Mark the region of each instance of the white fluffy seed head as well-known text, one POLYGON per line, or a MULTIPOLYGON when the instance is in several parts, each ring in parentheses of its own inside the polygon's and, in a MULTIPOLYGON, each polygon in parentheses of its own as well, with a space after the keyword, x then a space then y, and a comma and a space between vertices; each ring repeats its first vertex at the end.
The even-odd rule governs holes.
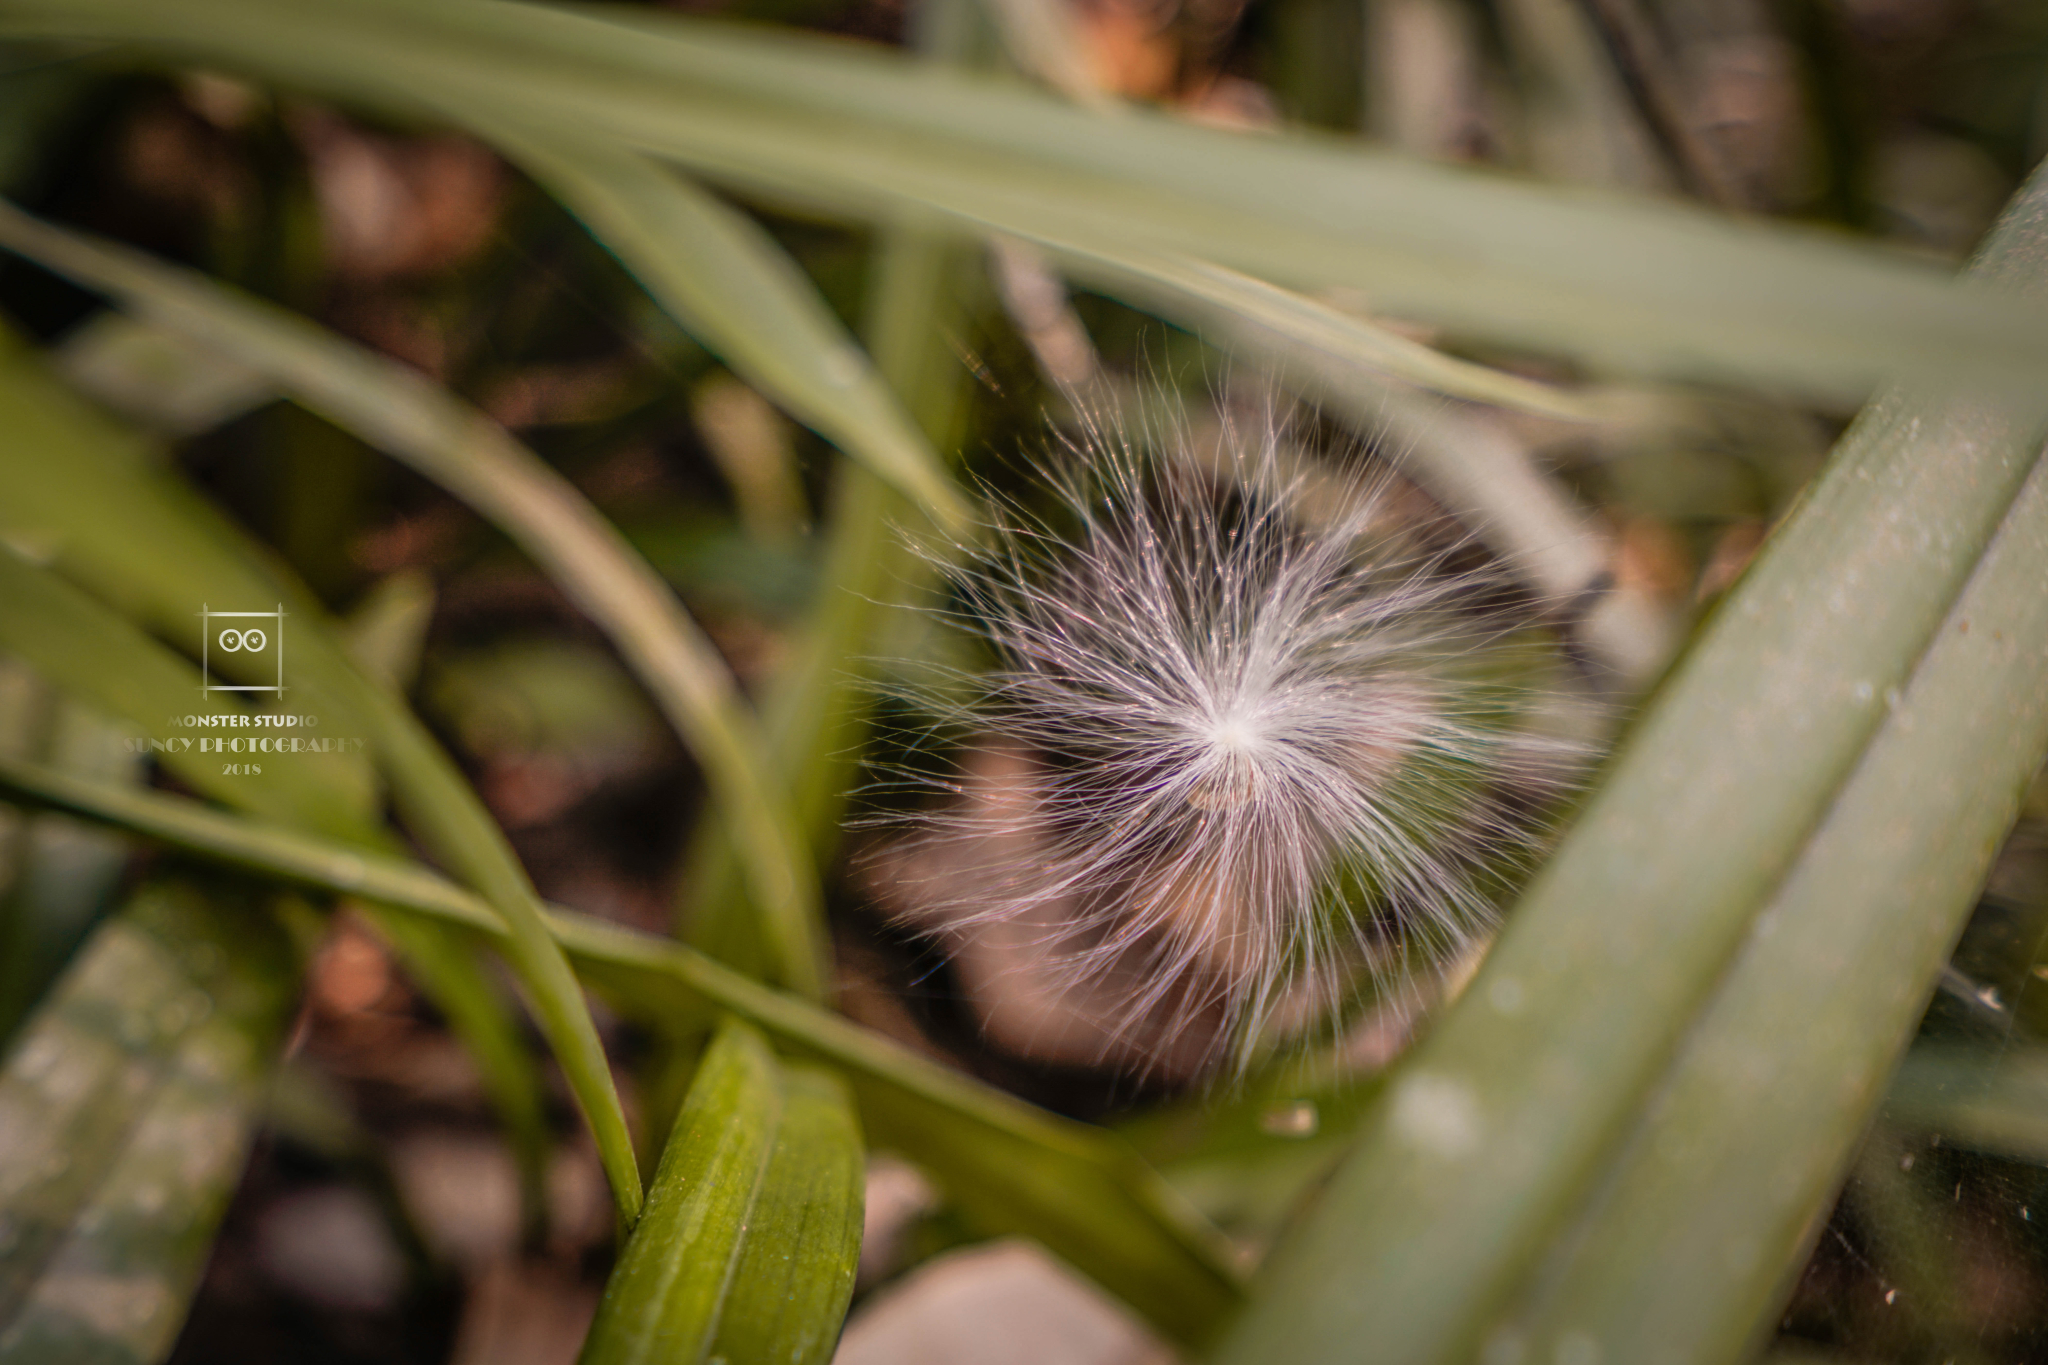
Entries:
POLYGON ((1531 728, 1557 659, 1524 596, 1400 482, 1296 459, 1278 429, 1247 439, 1227 426, 1207 443, 1179 430, 1150 455, 1096 429, 1044 469, 1058 506, 1044 517, 1013 510, 954 572, 965 621, 985 636, 996 659, 961 716, 974 736, 945 800, 920 813, 867 863, 871 886, 901 917, 943 933, 980 966, 969 987, 997 1036, 1050 1060, 1112 1064, 1184 1078, 1248 1060, 1276 1040, 1334 1018, 1376 984, 1464 949, 1491 924, 1493 890, 1531 854, 1544 810, 1574 767, 1573 747, 1531 728))

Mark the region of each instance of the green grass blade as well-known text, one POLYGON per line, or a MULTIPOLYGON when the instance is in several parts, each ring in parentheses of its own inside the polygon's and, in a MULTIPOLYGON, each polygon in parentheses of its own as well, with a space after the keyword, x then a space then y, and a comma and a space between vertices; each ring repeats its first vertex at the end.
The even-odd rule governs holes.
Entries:
POLYGON ((528 995, 533 1012, 591 1132, 621 1217, 629 1224, 637 1217, 643 1191, 631 1137, 601 1042, 574 975, 547 931, 538 897, 497 826, 416 719, 392 703, 374 736, 390 773, 400 816, 430 853, 477 889, 505 919, 507 955, 528 995))
MULTIPOLYGON (((195 603, 287 603, 292 618, 294 706, 326 716, 329 734, 361 736, 380 727, 376 713, 397 707, 360 678, 321 625, 318 603, 261 563, 235 530, 141 450, 132 434, 74 400, 11 338, 0 343, 0 410, 18 458, 0 461, 0 527, 23 543, 51 545, 63 571, 90 585, 161 635, 199 649, 195 603)), ((528 1190, 538 1186, 549 1142, 536 1069, 501 993, 484 973, 472 946, 434 928, 386 924, 410 969, 476 1058, 488 1092, 505 1123, 528 1190)), ((40 630, 45 671, 142 735, 164 738, 164 719, 194 710, 201 693, 197 672, 78 595, 55 607, 40 630)), ((220 761, 189 750, 155 756, 192 788, 230 805, 373 847, 395 847, 380 825, 375 775, 362 756, 334 752, 295 755, 257 775, 225 776, 220 761)), ((27 589, 8 601, 7 611, 25 612, 37 598, 27 589)), ((198 709, 233 710, 240 705, 221 703, 198 709)))
POLYGON ((1263 360, 1298 363, 1307 357, 1348 370, 1364 370, 1372 380, 1388 376, 1443 395, 1575 422, 1599 421, 1609 413, 1599 396, 1581 394, 1452 356, 1308 296, 1227 267, 1185 256, 1142 254, 1113 244, 1104 234, 1091 243, 1040 239, 1083 285, 1201 331, 1229 349, 1244 349, 1263 360))
POLYGON ((761 746, 729 672, 711 644, 659 577, 571 486, 490 420, 399 363, 374 355, 298 316, 128 250, 63 231, 0 204, 0 242, 97 289, 108 291, 137 313, 267 374, 315 411, 402 459, 467 502, 517 540, 610 635, 697 757, 721 803, 734 813, 754 895, 766 915, 781 977, 809 995, 822 992, 821 900, 811 862, 758 756, 761 746))
MULTIPOLYGON (((1233 352, 1247 352, 1269 365, 1312 363, 1393 378, 1442 394, 1572 421, 1598 420, 1602 406, 1595 400, 1489 367, 1459 360, 1329 304, 1204 260, 1161 254, 1144 254, 1099 236, 1089 243, 1037 239, 1063 263, 1069 275, 1095 290, 1203 333, 1206 339, 1233 352)), ((1057 0, 984 0, 1014 62, 1082 106, 1110 110, 1124 107, 1094 83, 1082 43, 1065 5, 1057 0)), ((1370 390, 1384 387, 1368 379, 1370 390)))
POLYGON ((0 1066, 0 1129, 8 1134, 8 1160, 0 1165, 0 1222, 9 1232, 0 1254, 0 1362, 159 1360, 170 1350, 241 1167, 291 1006, 295 974, 281 934, 254 908, 182 883, 148 883, 91 940, 0 1066))
MULTIPOLYGON (((34 570, 0 549, 0 645, 33 662, 56 686, 128 724, 136 736, 165 739, 160 724, 164 716, 189 708, 201 689, 198 670, 59 578, 34 570)), ((544 1172, 549 1141, 535 1068, 498 993, 484 974, 469 944, 439 927, 375 915, 428 996, 442 1009, 475 1058, 494 1104, 505 1119, 527 1193, 534 1195, 544 1172)), ((351 784, 325 780, 330 754, 292 754, 289 762, 271 762, 262 777, 228 776, 219 757, 172 745, 152 756, 194 791, 264 818, 339 836, 369 850, 395 846, 342 800, 351 784)), ((232 710, 230 703, 214 702, 214 710, 232 710)), ((298 631, 312 625, 301 613, 298 631)), ((529 1200, 530 1214, 541 1206, 529 1200)))
MULTIPOLYGON (((910 497, 953 534, 961 534, 966 515, 958 493, 858 348, 818 300, 809 283, 754 223, 643 157, 599 145, 550 145, 511 126, 495 129, 471 110, 468 120, 579 214, 694 336, 730 360, 753 382, 910 497)), ((1101 292, 1194 326, 1224 318, 1273 336, 1267 350, 1303 352, 1456 397, 1578 422, 1595 421, 1607 413, 1600 401, 1448 355, 1301 294, 1207 261, 1137 251, 1099 233, 1092 239, 1037 239, 1101 292)))
MULTIPOLYGON (((762 709, 772 762, 789 789, 796 814, 816 849, 829 850, 837 840, 848 788, 867 734, 866 722, 873 699, 869 657, 879 624, 917 591, 927 572, 900 528, 911 509, 899 492, 863 468, 847 464, 835 492, 819 578, 828 587, 806 620, 791 662, 773 679, 762 709)), ((941 449, 953 447, 965 433, 968 374, 952 360, 945 338, 957 312, 958 249, 933 234, 898 227, 883 234, 868 336, 882 371, 941 449)), ((692 851, 682 923, 699 946, 714 947, 734 937, 736 867, 722 842, 712 842, 708 825, 692 851)))
MULTIPOLYGON (((486 1091, 504 1121, 519 1177, 524 1220, 528 1233, 541 1235, 546 1213, 546 1180, 552 1143, 532 1056, 512 1022, 499 989, 482 973, 467 935, 366 905, 371 922, 394 944, 403 962, 476 1062, 486 1091)), ((407 571, 385 578, 367 593, 340 628, 341 643, 358 668, 387 692, 403 695, 413 682, 433 611, 433 590, 424 573, 407 571)))
POLYGON ((387 690, 402 695, 410 691, 416 680, 435 606, 435 591, 431 579, 423 570, 407 569, 388 575, 369 588, 340 624, 340 642, 363 675, 387 690))
MULTIPOLYGON (((358 741, 390 771, 399 811, 432 854, 478 886, 519 926, 511 955, 595 1135, 623 1213, 638 1206, 638 1178, 625 1122, 593 1024, 565 962, 539 923, 538 901, 497 828, 416 718, 391 696, 364 682, 320 623, 319 607, 299 590, 252 567, 256 559, 214 512, 164 472, 147 466, 118 429, 72 402, 9 346, 0 355, 0 405, 18 457, 0 462, 0 518, 17 543, 53 545, 57 563, 161 634, 200 652, 197 601, 287 602, 301 625, 293 637, 295 705, 312 704, 334 731, 358 741)), ((74 589, 61 601, 33 599, 27 588, 0 599, 0 633, 23 630, 39 641, 41 671, 151 734, 204 697, 197 672, 74 589)), ((376 798, 356 754, 300 752, 254 776, 228 776, 195 751, 175 755, 200 790, 232 804, 262 803, 271 814, 371 846, 388 837, 369 822, 376 798)), ((493 1077, 523 1147, 538 1148, 537 1108, 530 1079, 507 1071, 493 1077)), ((486 1064, 515 1055, 507 1021, 484 1011, 485 989, 477 984, 450 1015, 459 1027, 485 1023, 504 1037, 478 1050, 486 1064)), ((447 945, 424 982, 477 971, 458 945, 447 945)), ((7 575, 46 578, 9 554, 0 554, 7 575)), ((66 590, 52 579, 45 595, 66 590)))
POLYGON ((783 1067, 784 1103, 771 1158, 726 1299, 710 1355, 715 1359, 797 1365, 823 1365, 832 1358, 854 1286, 863 1224, 864 1156, 858 1122, 846 1087, 835 1075, 810 1067, 783 1067))
POLYGON ((520 164, 586 224, 679 323, 757 388, 907 495, 936 525, 957 536, 970 522, 969 506, 922 434, 793 260, 753 221, 670 169, 606 141, 542 134, 510 121, 499 123, 470 104, 471 126, 520 164))
POLYGON ((621 1253, 578 1360, 580 1365, 699 1365, 708 1359, 735 1274, 742 1261, 783 1112, 782 1086, 776 1062, 758 1033, 746 1024, 728 1020, 708 1047, 652 1180, 645 1213, 621 1253))
MULTIPOLYGON (((60 817, 0 825, 0 980, 0 1047, 67 963, 119 891, 128 858, 122 849, 60 817)), ((142 780, 141 761, 128 752, 119 729, 91 709, 57 697, 42 679, 13 661, 0 661, 0 727, 13 732, 0 740, 13 754, 118 783, 142 780)))
MULTIPOLYGON (((627 1013, 658 1023, 705 1000, 755 1024, 789 1046, 843 1067, 856 1092, 871 1139, 904 1152, 939 1176, 955 1199, 988 1231, 1030 1235, 1121 1297, 1172 1338, 1195 1344, 1213 1332, 1240 1300, 1230 1250, 1126 1144, 1105 1132, 1056 1117, 954 1072, 795 997, 772 990, 681 944, 558 911, 548 922, 579 967, 627 1013)), ((501 937, 503 922, 480 898, 423 868, 216 812, 188 800, 110 787, 0 759, 0 792, 159 840, 195 855, 293 883, 374 901, 501 937)))
MULTIPOLYGON (((1781 527, 1637 726, 1557 854, 1530 887, 1472 987, 1405 1062, 1324 1199, 1274 1254, 1262 1292, 1233 1335, 1222 1361, 1349 1360, 1363 1339, 1388 1363, 1468 1359, 1537 1261, 1570 1224, 1621 1139, 1664 1077, 1674 1051, 1778 885, 1803 854, 1970 576, 2035 461, 2039 425, 1996 409, 1893 392, 1865 410, 1795 514, 1781 527)), ((2033 290, 2048 186, 2036 181, 2002 223, 1977 273, 2007 290, 2033 290)))
POLYGON ((1570 1239, 1572 1255, 1545 1273, 1543 1295, 1508 1328, 1538 1359, 1570 1337, 1594 1341, 1607 1359, 1736 1362, 1773 1323, 1965 921, 2048 744, 2048 464, 2040 464, 1852 779, 1842 790, 1669 1069, 1656 1109, 1638 1124, 1622 1162, 1570 1239))
MULTIPOLYGON (((821 855, 835 846, 849 783, 864 744, 872 693, 867 662, 879 624, 914 592, 925 575, 899 526, 910 514, 901 494, 863 467, 849 463, 841 468, 830 508, 820 578, 828 587, 805 621, 792 659, 773 679, 762 709, 773 764, 788 786, 798 818, 821 855)), ((959 242, 920 227, 889 223, 878 240, 863 332, 879 372, 937 450, 955 450, 967 432, 968 374, 951 353, 948 338, 964 330, 960 297, 964 262, 959 242)), ((716 825, 706 823, 692 846, 679 922, 692 941, 721 955, 745 926, 736 919, 734 863, 716 825)), ((932 59, 963 55, 975 31, 964 0, 921 8, 913 41, 932 59)))
POLYGON ((599 14, 485 0, 270 5, 260 0, 192 0, 171 10, 139 0, 8 0, 0 9, 0 34, 132 43, 155 59, 221 65, 393 109, 460 119, 466 107, 492 118, 515 90, 524 120, 674 158, 734 184, 868 217, 899 207, 1038 238, 1082 242, 1100 238, 1150 253, 1200 258, 1291 288, 1357 287, 1387 314, 1421 316, 1508 341, 1572 350, 1599 363, 1855 399, 1892 372, 2025 392, 2048 362, 2048 325, 2008 298, 1952 288, 1939 268, 1812 231, 1729 221, 1681 204, 1521 182, 1496 173, 1425 163, 1306 133, 1252 136, 1187 125, 1147 111, 1098 116, 1012 82, 916 67, 898 54, 634 11, 599 14))
POLYGON ((17 760, 0 759, 0 785, 16 799, 85 816, 165 843, 201 857, 293 884, 390 905, 499 939, 507 932, 501 915, 476 894, 418 864, 357 846, 314 836, 279 825, 225 813, 195 801, 89 782, 17 760))
POLYGON ((1942 1143, 2048 1166, 2048 1049, 2035 1046, 1989 1050, 1951 1045, 1917 1046, 1906 1055, 1884 1099, 1883 1120, 1898 1130, 1941 1134, 1942 1143))

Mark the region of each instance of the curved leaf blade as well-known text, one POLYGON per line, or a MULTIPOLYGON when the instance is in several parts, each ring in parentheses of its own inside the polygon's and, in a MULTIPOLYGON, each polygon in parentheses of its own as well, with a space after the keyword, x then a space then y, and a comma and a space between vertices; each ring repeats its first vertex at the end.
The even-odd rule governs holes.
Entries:
MULTIPOLYGON (((838 478, 821 564, 820 580, 831 585, 805 620, 796 654, 771 682, 761 708, 773 766, 788 786, 797 818, 821 855, 833 848, 873 702, 871 644, 878 626, 913 596, 927 569, 898 527, 911 512, 899 491, 850 461, 838 478)), ((965 434, 967 370, 953 362, 944 340, 959 324, 956 278, 964 266, 959 250, 931 233, 895 227, 884 233, 875 267, 876 279, 866 331, 879 368, 941 448, 953 448, 965 434)), ((723 946, 746 927, 734 922, 745 906, 736 896, 738 867, 715 826, 702 827, 687 860, 686 897, 679 920, 695 944, 731 961, 723 946)))
MULTIPOLYGON (((822 855, 834 845, 873 698, 865 658, 878 623, 908 598, 921 576, 916 556, 896 528, 904 515, 900 494, 863 467, 848 466, 837 479, 821 561, 822 579, 835 587, 810 610, 795 657, 779 671, 761 705, 772 765, 788 784, 797 817, 822 855)), ((948 341, 964 324, 960 277, 968 264, 958 242, 910 224, 889 223, 879 233, 861 331, 877 370, 934 447, 953 451, 966 435, 968 373, 950 357, 948 341)), ((721 831, 707 822, 690 848, 680 921, 696 946, 715 949, 745 927, 735 919, 734 862, 721 831)), ((934 0, 913 10, 911 42, 925 60, 957 58, 969 50, 976 28, 966 0, 934 0)))
POLYGON ((1598 421, 1610 412, 1597 395, 1586 395, 1457 358, 1310 296, 1204 260, 1164 254, 1141 254, 1103 242, 1040 240, 1081 283, 1133 305, 1220 334, 1221 344, 1244 346, 1277 358, 1312 357, 1328 365, 1401 380, 1438 394, 1575 422, 1598 421))
MULTIPOLYGON (((88 833, 62 817, 52 820, 0 821, 0 1047, 37 1003, 117 896, 126 864, 126 854, 101 833, 88 833)), ((15 661, 0 660, 0 746, 18 756, 117 782, 141 781, 142 765, 123 742, 120 730, 94 710, 57 697, 42 679, 15 661)))
MULTIPOLYGON (((1972 574, 2036 461, 2039 415, 1894 391, 1864 410, 1795 514, 1781 527, 1635 729, 1558 853, 1530 886, 1465 997, 1406 1060, 1319 1207, 1274 1251, 1265 1283, 1220 1360, 1347 1360, 1366 1333, 1388 1363, 1468 1359, 1588 1198, 1775 890, 1798 863, 1972 574)), ((2041 233, 2048 228, 2048 176, 2039 175, 2002 221, 1977 269, 1987 282, 2038 293, 2041 233)))
POLYGON ((1774 1320, 1967 917, 2048 744, 2048 462, 2038 466, 1921 665, 1784 884, 1761 912, 1750 939, 1669 1069, 1656 1110, 1634 1126, 1624 1158, 1570 1239, 1573 1253, 1548 1269, 1541 1296, 1505 1330, 1539 1357, 1569 1335, 1593 1341, 1609 1360, 1657 1359, 1683 1365, 1738 1361, 1774 1320))
POLYGON ((99 930, 0 1068, 0 1126, 9 1134, 9 1160, 0 1171, 0 1223, 10 1234, 0 1252, 0 1360, 12 1365, 56 1359, 141 1365, 167 1354, 185 1314, 261 1108, 264 1083, 289 1016, 294 975, 281 935, 261 915, 186 886, 156 882, 139 891, 126 911, 99 930))
POLYGON ((783 1095, 776 1064, 765 1043, 749 1025, 728 1020, 707 1049, 651 1182, 644 1214, 623 1249, 580 1355, 578 1365, 699 1365, 710 1353, 734 1276, 741 1263, 782 1115, 783 1095))
MULTIPOLYGON (((53 547, 56 563, 162 635, 199 649, 195 600, 284 601, 295 617, 293 681, 298 703, 325 715, 333 730, 372 738, 374 753, 397 773, 396 793, 426 842, 453 866, 496 869, 504 896, 524 882, 496 830, 416 720, 388 694, 366 683, 322 625, 318 604, 260 567, 260 559, 215 512, 133 448, 133 438, 60 391, 10 342, 0 354, 0 405, 18 457, 0 462, 0 524, 12 536, 53 547)), ((19 581, 0 603, 0 631, 61 686, 148 734, 203 696, 198 671, 85 594, 1 551, 0 574, 19 581)), ((507 1012, 465 944, 400 929, 400 946, 471 1047, 530 1172, 538 1170, 545 1141, 536 1078, 507 1012)), ((160 756, 200 792, 371 848, 390 840, 375 822, 376 794, 360 755, 336 750, 292 755, 303 763, 271 763, 261 776, 227 776, 194 747, 160 756)), ((601 1100, 591 1120, 616 1180, 633 1172, 621 1113, 608 1140, 601 1100)), ((564 1060, 590 1094, 610 1091, 609 1071, 564 1060)), ((552 997, 558 1023, 572 1010, 587 1017, 572 980, 552 997)), ((549 1017, 549 993, 534 991, 543 1019, 549 1017)))
POLYGON ((315 410, 402 459, 477 509, 519 542, 612 637, 696 756, 736 823, 754 891, 766 915, 782 978, 807 995, 822 992, 820 892, 802 840, 759 756, 762 748, 729 671, 713 646, 654 572, 574 488, 493 422, 404 366, 359 348, 304 318, 240 294, 224 284, 58 229, 0 203, 0 244, 116 297, 137 312, 270 376, 315 410))
POLYGON ((681 325, 767 395, 909 497, 936 525, 957 536, 971 523, 967 503, 925 438, 793 260, 755 223, 676 172, 605 141, 539 133, 470 109, 471 126, 524 167, 579 218, 681 325))
POLYGON ((1995 1053, 1952 1045, 1916 1047, 1906 1055, 1884 1100, 1883 1120, 1901 1131, 1941 1133, 1944 1142, 1967 1149, 2012 1157, 2039 1165, 2048 1165, 2048 1048, 2001 1048, 1995 1053))
POLYGON ((833 1355, 853 1290, 861 1243, 865 1174, 860 1131, 847 1089, 835 1076, 813 1067, 782 1067, 786 1095, 772 1157, 749 1226, 711 1351, 711 1358, 776 1365, 825 1365, 833 1355))
POLYGON ((171 13, 138 0, 6 0, 0 30, 16 36, 133 42, 162 57, 222 64, 392 108, 456 118, 495 116, 515 89, 527 118, 681 161, 729 183, 865 216, 900 209, 1052 241, 1090 242, 1206 260, 1285 286, 1362 288, 1382 312, 1419 315, 1513 342, 1567 349, 1628 371, 1674 373, 1854 399, 1892 372, 2025 393, 2048 359, 2048 326, 2006 298, 1953 288, 1938 269, 1815 232, 1731 221, 1682 205, 1515 181, 1505 176, 1415 161, 1308 134, 1251 136, 1192 126, 1136 110, 1096 116, 1042 93, 955 71, 923 70, 895 54, 666 16, 595 14, 493 0, 269 6, 257 0, 193 0, 171 13))
MULTIPOLYGON (((1199 1345, 1240 1302, 1239 1276, 1229 1247, 1129 1146, 1107 1132, 1059 1118, 934 1063, 848 1021, 754 981, 681 944, 557 910, 549 924, 582 970, 626 1012, 657 1024, 707 1001, 771 1033, 783 1043, 846 1069, 874 1142, 893 1147, 932 1170, 973 1217, 989 1231, 1030 1235, 1119 1296, 1175 1340, 1199 1345)), ((308 887, 355 896, 502 937, 504 926, 486 902, 423 868, 215 812, 188 800, 110 787, 0 759, 0 791, 168 843, 193 854, 308 887)))

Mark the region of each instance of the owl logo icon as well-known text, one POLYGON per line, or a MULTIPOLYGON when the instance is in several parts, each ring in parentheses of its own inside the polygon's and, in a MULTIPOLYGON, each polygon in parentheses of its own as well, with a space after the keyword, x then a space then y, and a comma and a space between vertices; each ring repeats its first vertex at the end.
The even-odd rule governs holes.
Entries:
POLYGON ((213 611, 207 606, 202 606, 202 692, 209 697, 216 693, 271 694, 281 700, 285 690, 283 664, 285 611, 280 603, 271 611, 213 611))

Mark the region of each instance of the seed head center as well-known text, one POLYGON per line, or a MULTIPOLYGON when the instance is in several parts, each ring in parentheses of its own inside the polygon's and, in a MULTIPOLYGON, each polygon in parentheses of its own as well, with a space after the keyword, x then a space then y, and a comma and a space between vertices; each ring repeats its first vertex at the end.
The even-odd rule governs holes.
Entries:
POLYGON ((1261 738, 1258 728, 1243 717, 1231 715, 1218 719, 1210 732, 1209 739, 1215 747, 1233 756, 1245 755, 1257 747, 1261 738))
POLYGON ((1250 719, 1234 713, 1215 718, 1202 734, 1211 751, 1186 799, 1197 808, 1214 812, 1238 808, 1251 799, 1258 786, 1257 756, 1265 740, 1260 726, 1250 719))

